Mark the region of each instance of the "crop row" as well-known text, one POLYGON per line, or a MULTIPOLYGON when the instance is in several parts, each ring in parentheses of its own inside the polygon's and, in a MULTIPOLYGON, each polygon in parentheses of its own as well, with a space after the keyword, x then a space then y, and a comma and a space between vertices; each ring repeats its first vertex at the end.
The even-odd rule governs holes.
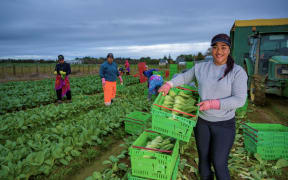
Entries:
MULTIPOLYGON (((55 102, 56 98, 56 94, 54 88, 54 79, 47 79, 39 81, 30 81, 16 82, 2 83, 0 87, 0 114, 2 114, 19 110, 36 107, 42 105, 49 104, 55 102)), ((82 94, 85 95, 89 95, 101 92, 102 88, 100 77, 97 75, 90 75, 92 76, 79 77, 71 78, 70 82, 72 94, 73 96, 82 94)), ((138 82, 138 79, 132 76, 124 76, 123 78, 124 82, 124 86, 128 86, 134 84, 138 82)))
MULTIPOLYGON (((12 179, 28 178, 31 176, 41 174, 43 173, 47 175, 50 173, 54 165, 66 165, 75 157, 80 155, 82 148, 88 145, 97 145, 102 144, 102 137, 113 131, 112 130, 121 126, 121 117, 125 116, 125 114, 135 109, 135 107, 142 110, 149 106, 144 95, 139 94, 140 91, 144 92, 145 84, 138 84, 140 85, 127 87, 122 92, 118 93, 120 97, 125 97, 125 99, 121 98, 117 99, 115 103, 113 103, 111 107, 105 107, 104 105, 100 105, 87 113, 83 113, 78 116, 70 117, 67 118, 63 117, 62 121, 58 121, 52 126, 42 129, 34 131, 34 133, 24 133, 15 140, 6 140, 6 142, 0 145, 0 164, 1 162, 0 178, 9 177, 12 179), (126 96, 128 92, 130 96, 126 96)), ((62 106, 68 106, 71 104, 65 104, 62 106)))

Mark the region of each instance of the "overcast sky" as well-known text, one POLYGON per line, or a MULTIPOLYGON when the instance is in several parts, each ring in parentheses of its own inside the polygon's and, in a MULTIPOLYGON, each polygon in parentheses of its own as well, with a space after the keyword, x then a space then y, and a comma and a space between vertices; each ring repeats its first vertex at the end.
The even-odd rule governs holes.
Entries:
POLYGON ((105 0, 0 0, 0 58, 34 58, 55 59, 58 54, 62 54, 68 59, 85 56, 104 57, 109 52, 113 52, 115 57, 128 57, 137 58, 149 56, 153 58, 161 58, 165 55, 170 55, 174 58, 181 54, 193 54, 200 51, 204 53, 209 46, 211 37, 218 33, 228 33, 235 20, 265 18, 288 18, 288 0, 209 0, 105 0))

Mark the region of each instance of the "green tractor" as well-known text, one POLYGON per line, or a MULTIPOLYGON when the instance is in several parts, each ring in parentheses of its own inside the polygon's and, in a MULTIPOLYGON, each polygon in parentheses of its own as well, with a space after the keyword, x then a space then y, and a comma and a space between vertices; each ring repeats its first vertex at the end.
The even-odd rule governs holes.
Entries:
POLYGON ((248 88, 251 101, 257 105, 265 105, 266 93, 288 97, 288 18, 284 18, 280 19, 268 19, 246 20, 236 20, 230 32, 232 44, 232 55, 236 63, 242 66, 246 71, 248 75, 248 88))

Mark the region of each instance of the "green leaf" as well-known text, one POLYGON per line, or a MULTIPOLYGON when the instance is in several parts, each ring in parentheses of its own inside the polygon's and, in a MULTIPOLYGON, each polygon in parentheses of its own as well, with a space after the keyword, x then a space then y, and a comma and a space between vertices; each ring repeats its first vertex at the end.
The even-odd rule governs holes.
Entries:
POLYGON ((59 160, 62 164, 67 166, 69 164, 68 161, 62 158, 62 159, 59 160))
POLYGON ((118 162, 120 160, 118 158, 113 155, 112 154, 109 158, 109 160, 110 160, 114 163, 118 162))
POLYGON ((28 155, 26 159, 28 163, 34 166, 39 166, 43 164, 45 156, 44 151, 39 151, 41 152, 33 152, 28 155))
POLYGON ((185 159, 181 159, 180 163, 179 164, 179 168, 182 172, 184 170, 185 166, 185 165, 187 162, 187 160, 185 159))
POLYGON ((73 158, 71 156, 66 156, 65 158, 69 163, 73 158))
POLYGON ((22 127, 24 124, 24 119, 20 119, 18 122, 18 127, 22 127))
POLYGON ((197 172, 197 169, 195 167, 191 166, 189 172, 192 173, 190 172, 195 173, 197 172))
POLYGON ((45 165, 44 165, 40 167, 39 171, 44 173, 45 175, 49 175, 51 170, 51 166, 45 165))
POLYGON ((122 170, 126 171, 128 169, 128 165, 124 163, 120 163, 119 165, 118 163, 118 167, 121 171, 122 170))
POLYGON ((263 162, 263 161, 261 157, 258 153, 255 153, 254 156, 260 163, 261 165, 263 162))
POLYGON ((15 179, 28 179, 27 175, 25 174, 21 174, 15 179))
POLYGON ((85 179, 86 180, 96 180, 94 177, 90 176, 85 179))
POLYGON ((54 164, 54 159, 51 158, 51 159, 44 160, 46 161, 44 163, 50 166, 53 166, 54 164))
POLYGON ((102 165, 103 163, 103 165, 112 164, 112 162, 108 160, 104 160, 106 161, 103 161, 102 165))
POLYGON ((73 147, 69 146, 65 148, 64 151, 66 153, 71 152, 69 151, 73 150, 73 147))
POLYGON ((199 164, 199 158, 195 158, 194 161, 195 161, 198 166, 199 164))
POLYGON ((126 157, 125 156, 124 154, 121 154, 117 156, 118 159, 122 159, 126 157))
POLYGON ((254 171, 252 171, 250 172, 252 176, 253 177, 257 179, 262 179, 261 175, 259 174, 258 173, 255 169, 254 171))
POLYGON ((80 152, 76 150, 72 150, 71 153, 72 156, 77 157, 75 156, 80 156, 81 153, 80 152))
POLYGON ((94 178, 98 180, 102 180, 102 174, 100 172, 96 171, 92 173, 94 174, 92 175, 93 177, 94 178))
POLYGON ((93 140, 97 140, 98 138, 98 136, 91 136, 92 141, 93 140))
POLYGON ((55 159, 62 158, 66 155, 63 153, 62 147, 60 145, 56 145, 53 149, 52 152, 52 157, 55 159))
POLYGON ((277 169, 284 168, 284 167, 288 167, 288 161, 285 159, 279 159, 276 164, 277 165, 275 165, 277 169))
POLYGON ((9 167, 2 165, 1 166, 0 177, 7 177, 9 173, 9 167))

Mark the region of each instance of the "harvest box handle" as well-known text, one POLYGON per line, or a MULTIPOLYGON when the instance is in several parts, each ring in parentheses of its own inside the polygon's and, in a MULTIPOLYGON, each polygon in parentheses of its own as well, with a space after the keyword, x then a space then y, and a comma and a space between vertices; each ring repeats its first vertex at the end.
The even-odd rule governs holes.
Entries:
POLYGON ((239 122, 243 125, 246 126, 251 129, 257 132, 258 132, 258 130, 251 127, 245 123, 239 122))
POLYGON ((151 148, 147 148, 138 146, 132 146, 132 148, 142 149, 146 150, 150 150, 164 153, 170 153, 171 155, 172 151, 164 150, 163 150, 151 148))
POLYGON ((161 134, 157 132, 156 131, 148 130, 143 130, 146 132, 154 133, 161 134))
POLYGON ((184 112, 173 109, 163 106, 157 104, 153 104, 153 105, 163 108, 168 109, 168 110, 177 112, 183 114, 188 115, 194 117, 196 117, 196 115, 194 115, 184 112))
MULTIPOLYGON (((134 122, 129 120, 125 120, 123 121, 131 122, 132 123, 142 125, 146 125, 144 124, 140 124, 142 123, 134 122)), ((144 128, 143 126, 142 128, 144 128)))
POLYGON ((125 118, 133 120, 138 121, 145 123, 143 120, 140 120, 128 117, 125 117, 125 118))
POLYGON ((257 140, 253 137, 248 134, 249 133, 244 132, 244 134, 245 134, 250 137, 250 138, 256 142, 258 142, 258 140, 257 140))
POLYGON ((250 133, 257 137, 258 137, 258 135, 254 133, 254 132, 249 129, 244 129, 247 131, 249 132, 247 133, 250 133))
POLYGON ((198 91, 185 88, 181 87, 176 87, 176 88, 189 91, 194 92, 198 92, 198 91))

